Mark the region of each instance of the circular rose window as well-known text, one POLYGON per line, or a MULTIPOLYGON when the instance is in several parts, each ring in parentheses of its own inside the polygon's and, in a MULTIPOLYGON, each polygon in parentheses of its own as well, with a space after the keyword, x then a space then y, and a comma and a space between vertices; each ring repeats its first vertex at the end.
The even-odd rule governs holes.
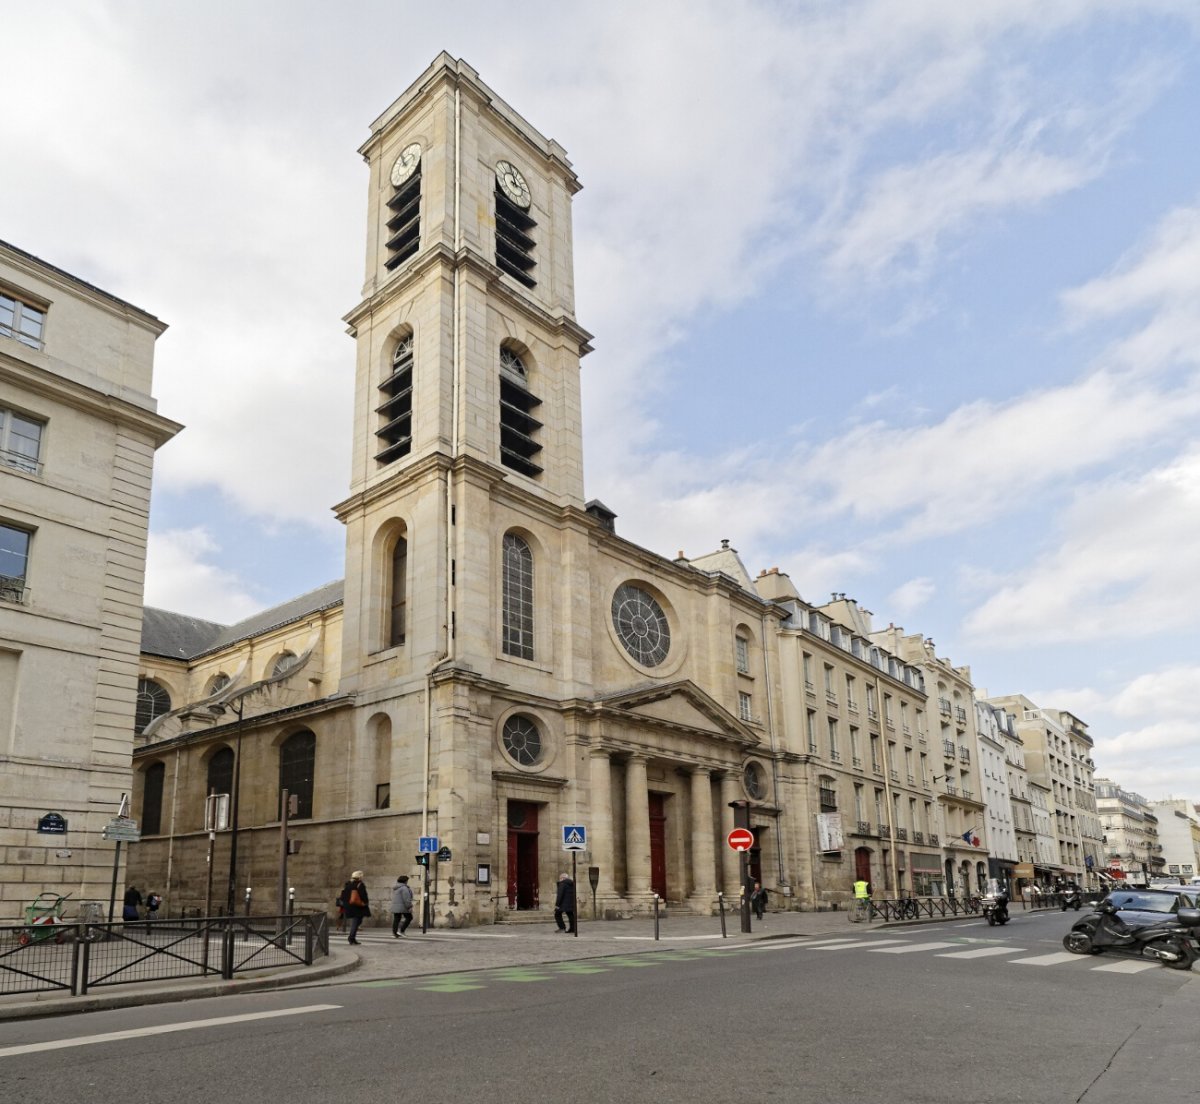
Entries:
POLYGON ((643 666, 652 667, 659 665, 666 659, 670 645, 670 630, 666 615, 654 597, 639 587, 627 584, 617 588, 612 601, 612 619, 618 638, 631 657, 643 666))
POLYGON ((527 717, 514 715, 505 722, 502 737, 504 749, 521 766, 531 766, 537 763, 542 754, 542 741, 540 733, 535 724, 527 717))
POLYGON ((761 764, 752 761, 747 764, 744 770, 744 785, 747 793, 753 800, 763 800, 767 795, 767 783, 765 771, 761 764))

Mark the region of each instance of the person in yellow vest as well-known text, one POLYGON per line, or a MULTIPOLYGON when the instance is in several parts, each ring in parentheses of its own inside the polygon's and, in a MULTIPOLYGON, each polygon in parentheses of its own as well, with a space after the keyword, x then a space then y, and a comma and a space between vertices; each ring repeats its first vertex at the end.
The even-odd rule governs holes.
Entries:
POLYGON ((870 898, 870 883, 860 878, 854 882, 854 892, 856 900, 864 900, 870 898))

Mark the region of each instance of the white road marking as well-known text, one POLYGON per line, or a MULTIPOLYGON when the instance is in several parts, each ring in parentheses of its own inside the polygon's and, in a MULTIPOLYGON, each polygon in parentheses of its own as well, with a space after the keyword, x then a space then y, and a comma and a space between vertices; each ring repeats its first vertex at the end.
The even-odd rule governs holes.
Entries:
POLYGON ((340 1005, 323 1004, 266 1012, 235 1015, 169 1024, 162 1024, 102 1034, 76 1037, 31 1044, 0 1048, 0 1058, 19 1055, 137 1038, 216 1026, 340 1009, 340 1005))
POLYGON ((1066 952, 1060 952, 1027 958, 1012 960, 1014 964, 1049 965, 1053 965, 1071 962, 1082 962, 1086 956, 1082 956, 1066 952))
POLYGON ((1156 962, 1124 961, 1093 967, 1097 971, 1124 973, 1135 973, 1157 968, 1160 964, 1156 962))
POLYGON ((903 954, 932 950, 945 947, 958 946, 953 942, 938 942, 937 941, 908 946, 890 947, 873 950, 872 953, 903 954))
POLYGON ((823 950, 836 951, 861 947, 881 947, 890 944, 899 944, 908 942, 903 940, 865 940, 817 947, 814 949, 823 950))
MULTIPOLYGON (((659 939, 659 942, 672 941, 670 942, 681 941, 723 939, 719 932, 714 934, 686 936, 666 936, 659 939)), ((614 936, 613 940, 636 941, 655 941, 653 936, 614 936)))
POLYGON ((971 950, 940 954, 936 957, 943 957, 959 959, 969 959, 1024 952, 1025 948, 1015 947, 986 947, 971 950))

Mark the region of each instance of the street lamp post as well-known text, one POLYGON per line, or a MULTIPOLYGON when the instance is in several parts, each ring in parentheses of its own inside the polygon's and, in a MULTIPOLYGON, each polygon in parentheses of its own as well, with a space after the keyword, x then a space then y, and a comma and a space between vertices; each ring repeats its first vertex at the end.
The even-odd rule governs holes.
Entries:
POLYGON ((235 739, 235 758, 230 807, 230 842, 226 910, 226 916, 234 916, 236 888, 236 873, 239 818, 240 774, 242 755, 242 745, 244 701, 240 698, 222 704, 209 705, 210 710, 219 715, 230 709, 234 712, 236 718, 235 739))

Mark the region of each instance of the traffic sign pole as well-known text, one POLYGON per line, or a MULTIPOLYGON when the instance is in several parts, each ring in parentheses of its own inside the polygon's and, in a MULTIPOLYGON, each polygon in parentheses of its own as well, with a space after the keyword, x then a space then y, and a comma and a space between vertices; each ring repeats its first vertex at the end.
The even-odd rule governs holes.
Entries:
POLYGON ((573 889, 576 898, 575 905, 572 917, 574 931, 573 934, 577 939, 579 934, 579 898, 577 878, 577 852, 572 850, 572 870, 571 874, 573 889))

